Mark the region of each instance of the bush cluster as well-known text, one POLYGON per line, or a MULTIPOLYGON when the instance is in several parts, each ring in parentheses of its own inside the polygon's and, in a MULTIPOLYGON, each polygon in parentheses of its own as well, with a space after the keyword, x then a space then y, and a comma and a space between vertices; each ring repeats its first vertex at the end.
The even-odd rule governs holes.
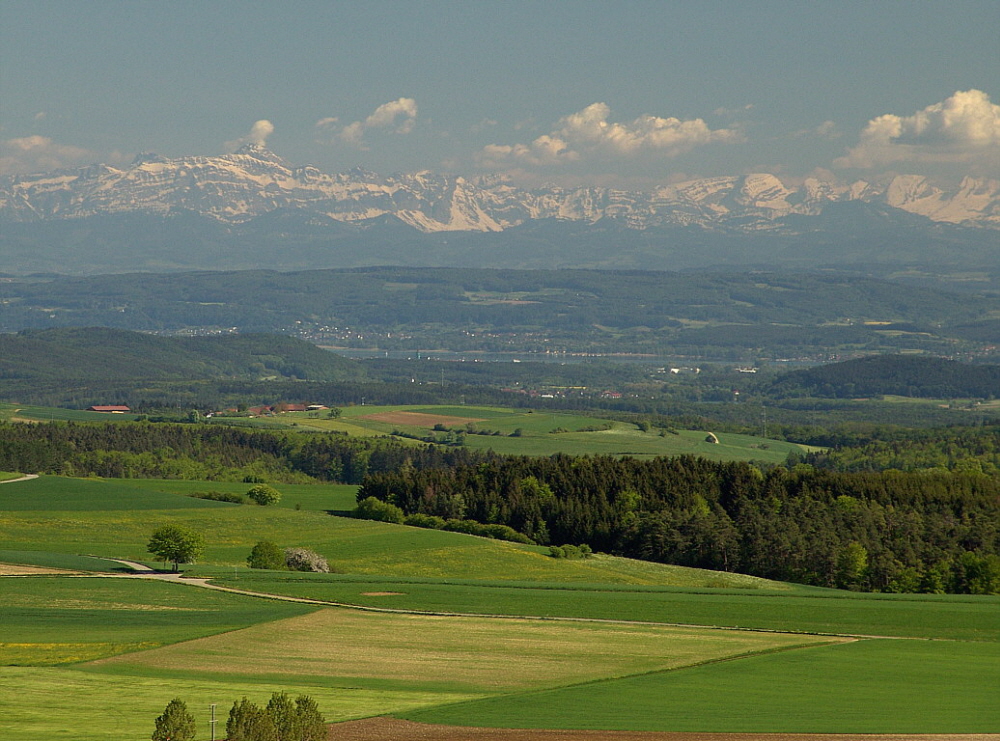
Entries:
POLYGON ((562 546, 550 546, 549 551, 549 555, 555 558, 572 560, 589 558, 592 554, 592 550, 588 544, 581 544, 578 546, 570 544, 566 544, 562 546))
POLYGON ((330 568, 325 558, 311 549, 299 547, 294 547, 283 549, 271 541, 260 541, 253 548, 247 559, 247 566, 253 569, 286 570, 309 572, 330 573, 330 568))

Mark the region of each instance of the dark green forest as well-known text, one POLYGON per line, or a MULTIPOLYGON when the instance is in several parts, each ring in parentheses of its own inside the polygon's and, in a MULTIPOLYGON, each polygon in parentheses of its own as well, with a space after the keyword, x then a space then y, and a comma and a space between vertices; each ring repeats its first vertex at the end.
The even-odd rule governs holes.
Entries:
POLYGON ((336 434, 259 430, 220 425, 196 424, 187 425, 138 422, 134 423, 50 423, 44 424, 0 423, 0 470, 79 476, 97 476, 111 478, 158 478, 215 481, 284 482, 328 481, 342 483, 360 483, 368 473, 395 470, 402 466, 445 467, 469 458, 470 454, 463 449, 404 446, 388 438, 365 438, 336 434))
POLYGON ((869 590, 992 593, 1000 589, 1000 480, 980 475, 946 473, 842 473, 802 467, 776 467, 766 471, 747 463, 716 463, 690 457, 645 461, 599 457, 556 456, 549 458, 508 457, 442 469, 409 469, 367 476, 357 498, 375 497, 411 513, 505 524, 541 543, 587 544, 594 549, 649 560, 760 576, 821 586, 869 590))
POLYGON ((929 357, 894 355, 877 355, 842 362, 793 371, 775 380, 766 390, 769 396, 780 398, 795 396, 850 398, 889 395, 944 399, 973 397, 992 399, 1000 395, 1000 365, 972 365, 938 357, 929 357))

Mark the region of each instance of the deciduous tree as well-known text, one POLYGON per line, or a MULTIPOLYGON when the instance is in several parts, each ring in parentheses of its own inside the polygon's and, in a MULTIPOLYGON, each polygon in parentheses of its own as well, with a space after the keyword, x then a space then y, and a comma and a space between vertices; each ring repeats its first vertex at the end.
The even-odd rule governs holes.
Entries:
POLYGON ((284 550, 274 543, 270 541, 259 541, 252 549, 247 559, 248 568, 259 569, 282 570, 287 569, 284 550))
POLYGON ((180 563, 193 563, 204 550, 204 539, 200 534, 186 528, 175 525, 165 525, 154 531, 147 545, 147 551, 165 562, 172 562, 175 573, 180 563))
POLYGON ((152 741, 192 741, 195 737, 195 718, 188 712, 186 703, 179 699, 175 698, 167 705, 163 714, 155 719, 155 729, 151 737, 152 741))
POLYGON ((281 499, 281 494, 277 490, 270 486, 265 484, 260 484, 253 487, 247 491, 247 496, 259 505, 265 506, 278 503, 281 499))

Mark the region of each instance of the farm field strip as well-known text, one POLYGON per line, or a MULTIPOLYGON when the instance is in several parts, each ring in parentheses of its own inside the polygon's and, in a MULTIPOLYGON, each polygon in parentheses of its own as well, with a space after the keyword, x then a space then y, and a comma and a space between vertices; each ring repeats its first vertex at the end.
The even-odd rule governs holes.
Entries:
POLYGON ((121 578, 53 576, 2 577, 3 598, 0 602, 0 623, 3 627, 0 649, 0 665, 58 665, 175 643, 309 612, 313 607, 201 589, 136 577, 121 578))
POLYGON ((215 670, 220 660, 232 665, 229 671, 233 676, 290 674, 301 677, 322 677, 365 687, 368 681, 411 689, 433 687, 452 692, 501 693, 635 674, 777 649, 814 644, 830 640, 811 636, 706 630, 619 623, 566 622, 361 612, 339 609, 323 609, 301 616, 151 650, 87 663, 86 670, 110 670, 134 673, 169 670, 182 671, 189 676, 215 670))
POLYGON ((941 599, 934 596, 842 595, 832 590, 770 591, 571 584, 510 585, 501 583, 456 583, 352 577, 300 578, 275 574, 255 576, 252 585, 232 579, 220 572, 212 582, 262 592, 390 611, 413 611, 440 614, 498 615, 507 617, 534 616, 546 619, 603 620, 722 629, 787 632, 802 634, 1000 642, 1000 598, 980 597, 941 599))
POLYGON ((1000 725, 1000 646, 954 643, 866 640, 788 652, 755 655, 739 661, 710 663, 680 670, 592 683, 572 687, 491 698, 399 714, 410 720, 441 724, 509 727, 513 718, 520 727, 611 729, 646 731, 879 734, 993 733, 1000 725))

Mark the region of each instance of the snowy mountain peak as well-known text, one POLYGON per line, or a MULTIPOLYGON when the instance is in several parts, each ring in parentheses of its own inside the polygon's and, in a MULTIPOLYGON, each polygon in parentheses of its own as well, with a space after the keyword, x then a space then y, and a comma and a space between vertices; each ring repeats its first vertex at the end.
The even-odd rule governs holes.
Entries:
POLYGON ((388 215, 425 232, 457 230, 498 231, 535 219, 569 219, 593 224, 606 218, 632 229, 679 225, 745 232, 770 228, 779 219, 791 214, 816 215, 829 203, 856 200, 901 209, 937 221, 1000 229, 1000 181, 967 178, 958 186, 947 190, 920 176, 900 175, 880 186, 863 181, 841 187, 812 178, 790 187, 773 174, 765 173, 698 179, 641 192, 599 187, 520 189, 503 176, 458 177, 426 171, 383 177, 359 167, 331 176, 312 166, 293 167, 260 143, 249 143, 228 156, 169 158, 144 152, 123 169, 99 164, 77 170, 0 179, 0 215, 11 221, 75 218, 133 211, 162 213, 183 208, 233 225, 278 209, 304 209, 343 222, 366 222, 388 215))

